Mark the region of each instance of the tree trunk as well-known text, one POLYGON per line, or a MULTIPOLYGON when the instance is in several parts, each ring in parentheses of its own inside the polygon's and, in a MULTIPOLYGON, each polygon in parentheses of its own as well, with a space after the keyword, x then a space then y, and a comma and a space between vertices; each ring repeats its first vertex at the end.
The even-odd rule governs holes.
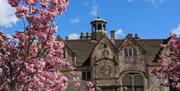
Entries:
POLYGON ((17 83, 13 82, 12 81, 10 91, 17 91, 16 84, 17 83))

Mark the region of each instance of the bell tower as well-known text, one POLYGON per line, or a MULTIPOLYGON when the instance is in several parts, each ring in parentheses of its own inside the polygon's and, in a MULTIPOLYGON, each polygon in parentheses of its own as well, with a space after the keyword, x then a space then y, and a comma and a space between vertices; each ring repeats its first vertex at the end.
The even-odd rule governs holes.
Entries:
POLYGON ((107 31, 106 32, 106 27, 107 21, 103 19, 102 19, 99 17, 96 18, 98 19, 95 19, 90 22, 91 26, 92 34, 91 35, 91 39, 94 40, 98 40, 104 35, 106 35, 107 31))

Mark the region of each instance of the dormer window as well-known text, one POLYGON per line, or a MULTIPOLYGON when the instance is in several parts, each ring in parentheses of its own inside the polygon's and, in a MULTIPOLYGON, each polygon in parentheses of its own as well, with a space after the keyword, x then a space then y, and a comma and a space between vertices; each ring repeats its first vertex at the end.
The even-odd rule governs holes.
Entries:
POLYGON ((124 56, 126 57, 130 57, 137 56, 137 48, 130 47, 126 47, 125 49, 124 47, 124 56))

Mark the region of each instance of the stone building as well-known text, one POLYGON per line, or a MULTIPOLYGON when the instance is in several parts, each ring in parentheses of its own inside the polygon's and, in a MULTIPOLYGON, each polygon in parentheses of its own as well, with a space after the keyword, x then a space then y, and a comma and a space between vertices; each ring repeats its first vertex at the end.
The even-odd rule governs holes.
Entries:
POLYGON ((83 34, 85 33, 81 33, 80 39, 72 40, 68 39, 68 38, 64 40, 65 44, 64 53, 65 58, 69 60, 72 60, 72 64, 76 67, 76 71, 79 72, 80 76, 83 81, 89 81, 89 80, 93 82, 97 91, 170 91, 169 88, 160 86, 160 82, 164 80, 163 79, 161 80, 157 79, 154 75, 149 72, 147 68, 150 67, 157 66, 157 63, 155 61, 160 50, 160 44, 164 42, 166 40, 162 39, 144 39, 140 38, 137 34, 129 34, 123 39, 116 39, 115 32, 116 31, 110 31, 112 37, 108 38, 106 29, 107 21, 103 19, 98 18, 90 22, 91 26, 91 34, 89 33, 83 34))

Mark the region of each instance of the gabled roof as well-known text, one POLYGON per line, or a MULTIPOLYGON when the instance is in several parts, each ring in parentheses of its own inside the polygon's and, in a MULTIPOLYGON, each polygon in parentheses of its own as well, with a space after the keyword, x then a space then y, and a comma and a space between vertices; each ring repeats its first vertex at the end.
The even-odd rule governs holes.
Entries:
POLYGON ((128 34, 122 42, 120 43, 119 48, 122 48, 123 46, 123 42, 124 44, 125 40, 129 40, 129 41, 133 42, 133 44, 137 46, 141 49, 143 54, 147 51, 137 42, 137 38, 136 40, 132 35, 133 34, 128 34))
POLYGON ((161 45, 164 41, 164 39, 140 39, 138 40, 137 40, 140 45, 146 50, 146 59, 144 60, 146 60, 148 64, 150 64, 155 60, 156 56, 156 54, 157 56, 161 48, 160 44, 161 45))
POLYGON ((57 34, 56 40, 59 41, 63 41, 65 45, 66 48, 67 46, 74 55, 75 53, 71 46, 64 40, 58 35, 57 34))
POLYGON ((76 60, 77 66, 79 66, 83 65, 83 64, 89 57, 91 53, 91 52, 96 44, 97 42, 98 41, 90 40, 65 40, 72 48, 74 51, 76 55, 76 60))
POLYGON ((112 43, 112 41, 105 35, 103 35, 97 43, 96 45, 98 45, 98 44, 104 37, 115 47, 118 51, 118 46, 117 48, 116 44, 112 43))
MULTIPOLYGON (((145 60, 147 61, 147 63, 151 64, 156 58, 157 54, 158 55, 161 48, 160 46, 164 41, 166 39, 135 39, 139 45, 141 45, 146 52, 146 56, 145 54, 146 58, 145 60)), ((124 40, 116 40, 116 45, 119 47, 123 41, 124 40)))
MULTIPOLYGON (((77 66, 82 66, 85 62, 90 57, 93 50, 96 45, 97 45, 98 41, 92 40, 82 40, 79 39, 75 40, 65 40, 66 44, 70 46, 76 55, 76 58, 77 66)), ((135 39, 135 40, 146 52, 146 60, 148 63, 152 63, 156 57, 156 56, 159 52, 161 47, 160 46, 164 41, 166 39, 135 39)), ((123 41, 122 39, 118 39, 120 40, 115 40, 115 43, 111 43, 115 45, 114 46, 118 48, 119 47, 120 47, 123 41)))

